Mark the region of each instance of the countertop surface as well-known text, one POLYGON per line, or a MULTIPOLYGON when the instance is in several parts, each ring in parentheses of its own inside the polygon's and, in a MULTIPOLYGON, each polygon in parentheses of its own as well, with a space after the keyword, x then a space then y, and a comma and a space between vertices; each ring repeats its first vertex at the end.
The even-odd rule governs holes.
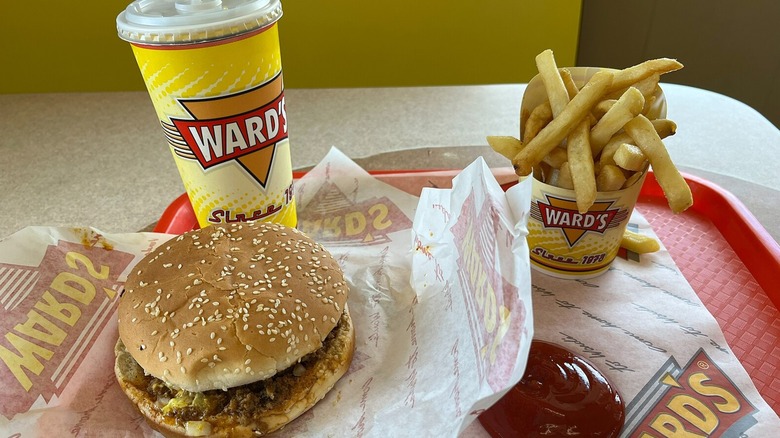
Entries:
MULTIPOLYGON (((0 224, 0 238, 30 225, 71 226, 91 226, 106 232, 130 232, 145 229, 155 223, 166 206, 184 191, 149 98, 145 92, 32 94, 0 95, 0 177, 3 220, 0 224)), ((461 168, 482 154, 491 166, 504 167, 510 163, 486 147, 486 135, 518 135, 520 102, 524 84, 499 85, 397 88, 339 89, 291 89, 285 90, 294 168, 304 168, 320 161, 331 147, 336 147, 368 169, 461 168)), ((668 103, 668 117, 678 124, 677 134, 665 140, 671 156, 681 170, 707 179, 738 196, 775 240, 780 240, 780 173, 777 169, 780 150, 780 131, 756 111, 742 103, 717 93, 680 85, 663 84, 668 103)))

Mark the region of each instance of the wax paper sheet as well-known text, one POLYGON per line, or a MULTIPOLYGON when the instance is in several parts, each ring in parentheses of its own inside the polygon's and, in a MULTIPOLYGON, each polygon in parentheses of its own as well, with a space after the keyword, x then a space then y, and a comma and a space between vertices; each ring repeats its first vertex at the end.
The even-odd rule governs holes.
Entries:
MULTIPOLYGON (((458 197, 448 191, 437 192, 437 203, 452 210, 448 222, 438 206, 418 207, 419 198, 372 177, 335 149, 323 161, 296 184, 300 228, 325 245, 339 261, 351 286, 349 304, 357 335, 357 348, 349 371, 319 404, 279 432, 277 436, 456 436, 521 377, 532 332, 529 271, 522 222, 525 212, 510 212, 504 195, 481 159, 460 176, 469 180, 458 197), (453 265, 434 263, 434 258, 455 250, 448 234, 470 239, 469 254, 452 253, 453 265), (454 220, 466 199, 471 199, 470 213, 488 212, 454 220), (424 232, 412 231, 414 215, 425 223, 424 232), (441 277, 449 281, 446 291, 432 280, 441 277), (493 261, 501 259, 504 273, 493 268, 493 261), (457 275, 464 262, 469 273, 465 278, 457 275), (489 239, 490 232, 500 232, 499 238, 489 239)), ((64 434, 96 436, 156 436, 122 393, 113 377, 114 345, 117 339, 116 304, 128 271, 142 256, 174 236, 154 233, 107 233, 91 228, 30 227, 0 241, 0 298, 4 338, 0 339, 0 436, 60 436, 64 434)), ((529 196, 531 187, 518 187, 515 192, 529 196)), ((470 430, 481 433, 477 423, 470 430)))

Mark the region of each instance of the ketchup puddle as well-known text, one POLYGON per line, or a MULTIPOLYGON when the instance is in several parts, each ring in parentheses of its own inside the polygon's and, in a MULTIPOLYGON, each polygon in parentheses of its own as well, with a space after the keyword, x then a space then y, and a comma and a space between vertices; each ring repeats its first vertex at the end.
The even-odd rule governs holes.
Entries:
POLYGON ((623 400, 615 388, 597 368, 580 356, 558 345, 543 341, 533 340, 524 376, 505 396, 480 416, 480 420, 487 431, 495 438, 526 437, 616 437, 624 424, 625 413, 623 400))

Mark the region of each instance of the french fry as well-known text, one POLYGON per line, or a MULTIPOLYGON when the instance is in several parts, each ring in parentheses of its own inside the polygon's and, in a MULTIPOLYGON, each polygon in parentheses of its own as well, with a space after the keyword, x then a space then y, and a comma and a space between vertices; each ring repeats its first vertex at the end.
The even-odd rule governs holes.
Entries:
POLYGON ((656 72, 642 80, 637 82, 631 86, 638 89, 646 98, 654 94, 658 86, 660 79, 660 73, 656 72))
POLYGON ((551 121, 553 117, 551 108, 549 102, 545 102, 535 107, 531 112, 525 122, 524 127, 524 131, 522 134, 522 140, 525 145, 532 140, 538 133, 545 126, 551 121))
POLYGON ((592 129, 590 135, 590 142, 593 156, 597 156, 613 135, 621 129, 626 122, 632 119, 638 114, 640 114, 644 106, 644 98, 638 89, 630 87, 609 109, 592 129))
POLYGON ((598 169, 606 165, 615 165, 614 154, 622 143, 632 143, 633 140, 627 133, 621 132, 612 137, 608 143, 604 147, 599 155, 597 166, 598 169))
POLYGON ((609 93, 621 90, 645 79, 654 74, 664 74, 681 69, 684 66, 676 60, 667 58, 659 58, 646 61, 628 68, 615 72, 615 76, 610 88, 609 93))
POLYGON ((665 138, 675 134, 677 127, 676 123, 668 119, 656 119, 651 121, 654 127, 660 138, 664 139, 665 138))
POLYGON ((641 92, 645 99, 645 103, 641 113, 646 115, 650 108, 654 103, 656 99, 655 93, 658 87, 660 77, 660 73, 655 73, 631 86, 634 87, 641 92))
POLYGON ((623 127, 648 159, 653 169, 656 178, 662 189, 672 211, 676 213, 682 212, 693 204, 692 193, 687 183, 673 163, 666 148, 651 122, 642 115, 638 115, 623 127))
MULTIPOLYGON (((621 144, 626 143, 632 143, 633 139, 625 132, 620 132, 611 138, 609 142, 604 147, 599 155, 599 159, 595 166, 597 170, 607 164, 615 164, 614 157, 614 153, 621 144)), ((675 134, 676 130, 676 125, 673 121, 666 119, 657 119, 652 121, 653 126, 661 139, 675 134)))
MULTIPOLYGON (((655 92, 660 80, 660 74, 656 72, 637 82, 628 85, 638 89, 646 99, 652 96, 655 92)), ((606 98, 611 99, 617 99, 628 89, 626 88, 607 94, 606 98)))
POLYGON ((545 88, 552 111, 553 117, 557 117, 563 110, 570 101, 569 95, 557 67, 552 50, 548 49, 537 55, 535 59, 537 68, 545 88))
POLYGON ((530 174, 533 167, 541 161, 545 155, 553 149, 576 127, 579 122, 585 118, 596 103, 600 101, 612 81, 613 74, 608 71, 598 71, 588 82, 563 110, 563 111, 541 130, 513 159, 513 164, 518 175, 523 176, 530 174))
POLYGON ((632 144, 626 143, 622 143, 615 152, 613 158, 616 164, 623 169, 631 171, 640 171, 646 166, 647 159, 641 149, 632 144))
POLYGON ((486 139, 489 145, 494 151, 511 160, 520 150, 523 146, 522 142, 517 138, 510 136, 488 136, 486 139))
POLYGON ((617 165, 605 165, 600 170, 596 180, 597 188, 599 192, 603 192, 619 190, 622 188, 626 180, 626 178, 622 170, 617 165))
POLYGON ((574 187, 572 176, 569 163, 567 162, 562 164, 558 171, 556 185, 559 187, 570 190, 575 188, 574 187))
POLYGON ((596 119, 601 119, 608 111, 617 101, 617 99, 605 99, 597 104, 592 112, 596 119))
POLYGON ((588 121, 582 121, 572 132, 567 139, 568 168, 570 172, 577 206, 579 212, 585 214, 593 204, 596 198, 596 182, 594 170, 594 163, 591 150, 590 141, 590 131, 588 121))
POLYGON ((660 245, 658 241, 652 237, 640 234, 626 229, 622 237, 620 246, 632 252, 639 254, 651 253, 660 250, 660 245))
POLYGON ((568 161, 568 156, 567 149, 560 147, 556 147, 549 153, 543 158, 542 162, 547 164, 553 168, 560 168, 562 164, 568 161))
POLYGON ((569 98, 571 99, 579 93, 579 89, 574 81, 572 76, 570 70, 562 67, 559 71, 560 75, 568 94, 569 98))

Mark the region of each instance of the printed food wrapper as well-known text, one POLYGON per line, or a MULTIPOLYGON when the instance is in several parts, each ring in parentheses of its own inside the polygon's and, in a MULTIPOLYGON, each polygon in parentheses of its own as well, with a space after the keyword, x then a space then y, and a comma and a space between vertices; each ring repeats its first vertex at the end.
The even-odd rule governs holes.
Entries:
MULTIPOLYGON (((482 181, 471 197, 460 198, 439 193, 436 205, 447 205, 453 216, 448 224, 441 220, 444 211, 435 206, 418 208, 418 198, 375 179, 335 149, 323 161, 296 184, 300 228, 325 245, 342 265, 351 288, 349 304, 357 335, 356 351, 349 371, 320 403, 275 435, 283 437, 314 436, 457 436, 486 408, 521 377, 531 335, 530 279, 527 262, 515 265, 509 259, 513 251, 527 258, 521 226, 514 226, 502 192, 482 162, 475 164, 460 177, 469 181, 460 196, 482 181), (415 214, 425 222, 425 233, 437 229, 437 234, 421 234, 411 229, 415 214), (467 242, 470 253, 448 253, 447 244, 467 242), (473 214, 465 220, 451 220, 461 212, 455 209, 466 209, 473 214), (455 233, 454 241, 445 242, 445 229, 455 233), (488 269, 500 259, 503 272, 488 269)), ((113 373, 114 348, 117 339, 116 306, 123 282, 134 264, 173 235, 149 233, 108 234, 91 228, 30 227, 0 241, 0 327, 0 436, 160 436, 150 429, 119 388, 113 373)), ((467 434, 485 433, 475 424, 467 434)))
MULTIPOLYGON (((336 150, 297 184, 301 227, 321 240, 340 259, 351 285, 350 309, 358 332, 356 356, 349 372, 322 402, 284 429, 278 436, 456 436, 480 410, 502 394, 492 385, 514 381, 522 369, 525 347, 509 345, 513 325, 501 334, 501 304, 511 303, 511 297, 495 289, 498 280, 504 289, 515 283, 526 313, 527 336, 561 345, 587 358, 613 382, 627 405, 623 437, 702 436, 725 437, 776 437, 780 420, 759 394, 715 322, 665 250, 641 256, 638 262, 617 258, 608 271, 597 278, 577 281, 556 278, 531 270, 534 327, 531 333, 531 307, 518 276, 525 266, 505 267, 514 250, 516 259, 525 260, 514 233, 523 233, 522 227, 513 228, 527 203, 510 190, 505 204, 480 164, 474 164, 455 181, 456 190, 424 190, 422 200, 373 178, 336 150), (478 345, 488 345, 499 336, 504 336, 494 362, 478 345), (479 270, 499 265, 502 277, 479 270), (470 298, 465 292, 475 284, 485 286, 470 298), (512 354, 519 358, 511 372, 508 365, 512 354)), ((0 242, 0 361, 0 436, 155 436, 120 391, 113 376, 113 345, 117 338, 115 300, 129 266, 171 236, 145 233, 103 235, 98 230, 30 227, 0 242)), ((429 186, 430 173, 395 178, 404 188, 429 186)), ((629 225, 634 231, 656 237, 644 218, 635 209, 629 225)), ((477 420, 459 434, 469 438, 489 436, 477 420)))
MULTIPOLYGON (((626 405, 626 421, 620 437, 704 436, 731 437, 774 437, 780 429, 780 419, 758 392, 746 371, 728 345, 715 319, 707 310, 663 247, 659 252, 639 256, 639 261, 617 257, 608 271, 597 278, 576 281, 557 278, 532 270, 534 314, 536 323, 535 338, 561 345, 585 357, 605 374, 619 391, 626 405)), ((630 218, 629 229, 658 239, 647 222, 636 209, 630 218)))
MULTIPOLYGON (((584 215, 579 212, 576 203, 575 191, 547 184, 534 178, 531 214, 528 226, 531 263, 533 268, 556 277, 572 279, 586 279, 598 276, 607 270, 619 251, 621 239, 635 205, 646 174, 647 168, 632 186, 620 190, 605 192, 597 192, 595 201, 584 215)), ((529 82, 524 92, 521 107, 521 133, 530 114, 538 105, 548 102, 547 92, 540 74, 536 75, 529 82)), ((657 86, 648 98, 646 115, 652 120, 666 117, 667 101, 661 88, 657 86)), ((575 85, 582 88, 596 72, 603 70, 615 70, 589 67, 568 67, 575 85)))

